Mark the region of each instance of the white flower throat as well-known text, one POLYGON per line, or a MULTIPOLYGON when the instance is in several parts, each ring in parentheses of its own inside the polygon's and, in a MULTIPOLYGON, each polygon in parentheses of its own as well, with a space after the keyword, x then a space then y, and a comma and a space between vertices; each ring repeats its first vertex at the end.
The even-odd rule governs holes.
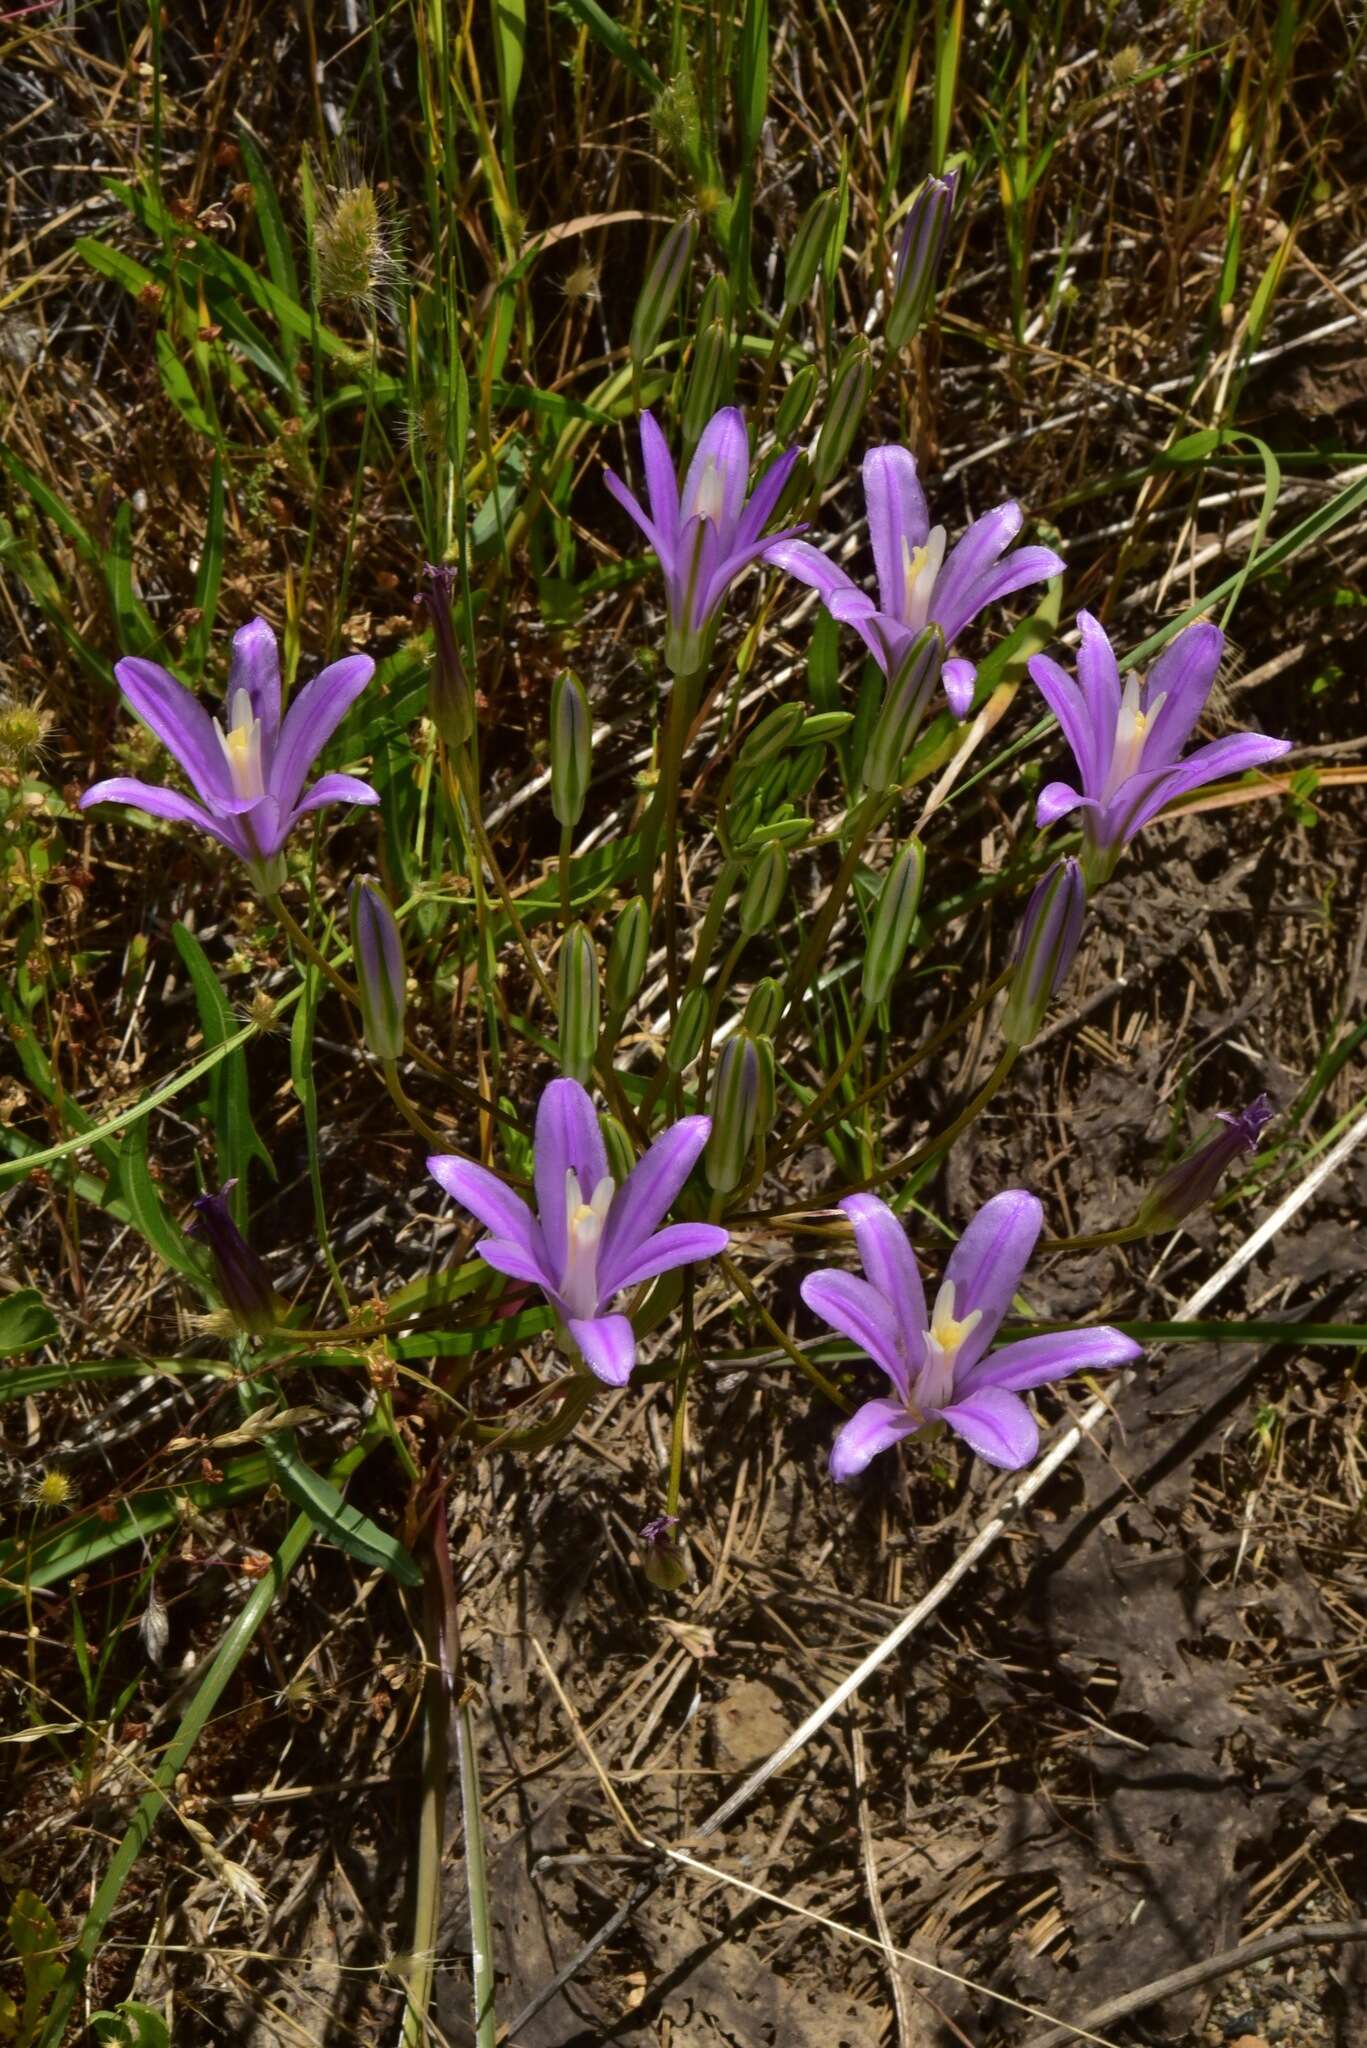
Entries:
POLYGON ((725 509, 725 488, 719 465, 715 457, 708 457, 695 494, 694 514, 720 526, 725 509))
POLYGON ((955 1317, 956 1283, 947 1280, 942 1284, 935 1301, 926 1343, 926 1355, 912 1390, 914 1406, 923 1411, 938 1410, 952 1402, 956 1368, 961 1348, 982 1321, 983 1310, 977 1308, 961 1320, 955 1317))
POLYGON ((944 526, 936 526, 930 530, 924 545, 913 550, 905 533, 901 537, 902 583, 901 622, 918 632, 926 625, 935 586, 945 555, 946 535, 944 526))
POLYGON ((251 697, 247 690, 239 688, 232 696, 230 707, 231 723, 227 733, 217 719, 214 724, 230 774, 234 795, 240 799, 260 799, 265 793, 262 763, 262 740, 260 719, 254 715, 251 697))
POLYGON ((1117 719, 1110 766, 1106 782, 1105 799, 1113 795, 1120 785, 1139 770, 1148 736, 1166 698, 1166 693, 1160 693, 1142 710, 1140 704, 1141 683, 1137 674, 1132 673, 1127 679, 1117 719))
POLYGON ((589 1320, 597 1314, 599 1303, 597 1268, 600 1243, 615 1191, 615 1184, 611 1176, 603 1176, 586 1202, 576 1171, 568 1168, 565 1187, 566 1253, 560 1293, 572 1317, 589 1320))

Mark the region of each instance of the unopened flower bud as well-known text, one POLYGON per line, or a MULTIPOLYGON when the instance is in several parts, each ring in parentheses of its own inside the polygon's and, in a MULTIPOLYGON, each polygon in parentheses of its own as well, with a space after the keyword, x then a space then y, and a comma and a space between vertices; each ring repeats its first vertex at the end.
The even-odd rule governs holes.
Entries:
POLYGON ((925 850, 919 839, 912 838, 902 847, 883 881, 874 914, 863 969, 862 992, 865 1003, 871 1010, 883 1002, 904 963, 920 900, 925 870, 925 850))
POLYGON ((558 822, 567 829, 577 824, 583 810, 590 778, 592 746, 592 723, 586 695, 578 679, 567 670, 556 678, 551 695, 550 746, 552 811, 558 822))
POLYGON ((459 646, 453 610, 458 590, 457 569, 447 565, 426 565, 427 588, 420 593, 420 600, 426 607, 433 626, 435 653, 428 684, 428 709, 433 722, 449 750, 457 750, 468 740, 474 728, 474 706, 459 646))
POLYGON ((786 253, 783 292, 783 309, 790 314, 809 297, 828 248, 839 207, 839 192, 832 190, 821 194, 807 211, 786 253))
POLYGON ((864 789, 872 794, 889 789, 898 781, 902 762, 913 743, 939 679, 944 656, 944 640, 938 625, 931 624, 918 636, 887 681, 883 702, 865 753, 862 773, 864 789))
POLYGON ((638 992, 644 977, 648 960, 650 933, 650 910, 644 898, 638 895, 625 908, 618 920, 611 939, 606 964, 606 985, 609 1008, 615 1012, 624 1011, 638 992))
POLYGON ((818 487, 824 490, 843 466, 862 421, 871 391, 873 370, 870 348, 863 336, 857 336, 843 352, 832 377, 825 415, 811 458, 812 475, 818 487))
POLYGON ((789 746, 804 723, 805 713, 801 704, 789 703, 777 707, 758 722, 743 741, 738 756, 738 766, 743 770, 756 768, 776 757, 789 746))
POLYGON ((1086 892, 1081 866, 1071 857, 1057 862, 1037 884, 1023 916, 1016 940, 1012 977, 1000 1028, 1009 1045, 1020 1047, 1030 1044, 1040 1030, 1048 1007, 1069 973, 1081 939, 1086 907, 1086 892))
POLYGON ((709 1012, 709 1000, 705 990, 696 986, 687 992, 680 1003, 666 1046, 666 1063, 671 1073, 680 1074, 693 1062, 700 1050, 709 1012))
POLYGON ((1254 1150, 1273 1112, 1268 1096, 1261 1094, 1239 1115, 1222 1114, 1159 1179, 1142 1200, 1135 1222, 1146 1231, 1168 1231, 1212 1199, 1223 1172, 1239 1157, 1254 1150))
POLYGON ((638 1542, 642 1569, 648 1581, 660 1591, 673 1591, 685 1584, 689 1576, 688 1567, 681 1550, 671 1534, 680 1519, 673 1515, 661 1515, 651 1520, 639 1533, 638 1542))
POLYGON ((952 211, 957 173, 951 172, 942 177, 928 177, 912 203, 898 251, 894 285, 885 327, 888 349, 898 351, 912 339, 927 315, 935 294, 952 211))
POLYGON ((806 421, 816 394, 819 373, 816 363, 806 363, 796 371, 781 398, 775 417, 775 437, 780 445, 791 443, 806 421))
POLYGON ((725 400, 731 365, 729 332, 727 326, 718 320, 700 327, 694 348, 682 413, 683 436, 688 451, 695 448, 709 420, 725 400))
POLYGON ((285 1309, 260 1258, 247 1244, 232 1217, 228 1199, 236 1182, 229 1180, 217 1194, 201 1196, 194 1201, 195 1219, 186 1229, 204 1238, 209 1248, 224 1304, 238 1330, 263 1335, 274 1328, 285 1309))
POLYGON ((598 1119, 606 1150, 609 1171, 616 1186, 621 1187, 637 1162, 630 1138, 621 1122, 610 1114, 602 1114, 598 1119))
POLYGON ((728 279, 719 271, 709 281, 703 293, 699 311, 699 332, 715 321, 729 329, 731 314, 731 297, 728 279))
POLYGON ((590 1078, 599 1035, 599 981, 596 949, 590 932, 578 922, 567 929, 562 944, 559 963, 559 1049, 562 1074, 583 1084, 590 1078))
POLYGON ((349 915, 355 971, 365 1039, 371 1053, 380 1062, 397 1061, 403 1053, 406 991, 406 971, 401 936, 390 904, 377 885, 360 878, 352 883, 349 895, 349 915))
POLYGON ((746 1029, 759 1038, 772 1038, 784 1008, 784 992, 781 983, 771 977, 765 977, 755 985, 747 1001, 743 1020, 746 1029))
POLYGON ((748 938, 753 937, 772 923, 782 903, 788 880, 788 857, 780 840, 771 839, 760 850, 754 861, 741 897, 739 919, 741 931, 748 938))
POLYGON ((697 225, 692 219, 675 224, 664 237, 647 272, 636 307, 630 334, 630 353, 637 371, 644 365, 670 316, 691 261, 697 225))
POLYGON ((715 1193, 728 1194, 740 1183, 750 1162, 758 1126, 764 1083, 759 1041, 743 1028, 722 1046, 714 1072, 709 1105, 712 1125, 704 1156, 704 1172, 709 1185, 715 1193))

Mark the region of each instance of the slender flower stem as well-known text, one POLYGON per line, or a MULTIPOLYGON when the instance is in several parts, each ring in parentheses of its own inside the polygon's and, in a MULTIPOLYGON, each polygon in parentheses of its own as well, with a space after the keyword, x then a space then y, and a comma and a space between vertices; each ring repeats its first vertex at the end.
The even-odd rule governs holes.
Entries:
MULTIPOLYGON (((662 766, 665 869, 664 898, 666 969, 669 997, 669 1020, 672 1028, 678 1005, 677 914, 679 787, 692 703, 700 699, 702 674, 689 678, 677 678, 671 693, 666 734, 666 749, 662 766)), ((652 849, 651 868, 653 877, 654 853, 652 849)))
POLYGON ((1037 1248, 1040 1253, 1064 1252, 1100 1248, 1138 1241, 1148 1236, 1164 1234, 1134 1223, 1110 1230, 1055 1239, 1042 1239, 1037 1248))
POLYGON ((557 871, 558 876, 562 929, 567 929, 573 921, 571 854, 573 838, 573 827, 565 826, 561 829, 557 871))
POLYGON ((507 917, 535 981, 552 1014, 558 1014, 558 1005, 554 989, 527 934, 483 823, 477 786, 467 758, 463 757, 458 770, 453 768, 447 755, 448 776, 459 777, 458 786, 480 855, 492 876, 502 909, 507 917))
POLYGON ((748 942, 746 933, 740 933, 728 952, 713 986, 699 1059, 697 1083, 697 1099, 701 1102, 704 1096, 710 1063, 713 1037, 716 1031, 719 1009, 741 955, 748 942))
POLYGON ((382 1062, 382 1074, 387 1091, 406 1122, 425 1143, 439 1151, 445 1148, 447 1141, 424 1120, 404 1090, 398 1076, 396 1063, 392 1061, 382 1062))
POLYGON ((720 1263, 727 1277, 736 1287, 759 1317, 774 1340, 801 1372, 829 1400, 843 1412, 850 1413, 851 1404, 835 1384, 825 1376, 817 1366, 801 1352, 779 1325, 733 1260, 722 1254, 720 1263))
POLYGON ((870 1178, 868 1185, 877 1185, 903 1177, 942 1155, 975 1120, 1006 1081, 1014 1065, 1020 1048, 1008 1045, 983 1086, 945 1130, 925 1142, 910 1153, 870 1178))
MULTIPOLYGON (((802 1140, 802 1131, 840 1086, 862 1050, 876 1013, 873 1009, 865 1007, 849 1045, 837 1066, 811 1102, 800 1113, 778 1158, 787 1157, 802 1140)), ((851 1112, 843 1109, 840 1120, 851 1112)))
MULTIPOLYGON (((733 858, 727 858, 718 874, 694 949, 688 978, 680 997, 681 1001, 703 982, 730 899, 741 870, 741 864, 733 858)), ((668 1063, 663 1059, 647 1087, 640 1109, 641 1120, 647 1126, 655 1103, 669 1075, 668 1063)))
POLYGON ((281 897, 277 894, 266 898, 268 905, 288 937, 292 947, 318 969, 349 1005, 359 1009, 359 994, 354 984, 350 983, 327 959, 285 905, 281 897))
POLYGON ((821 906, 785 985, 785 1012, 775 1034, 776 1054, 788 1035, 796 1018, 798 1000, 808 987, 815 969, 822 958, 832 929, 849 888, 864 846, 879 822, 887 800, 883 792, 871 792, 860 803, 851 822, 850 842, 835 880, 821 906))
POLYGON ((586 1372, 581 1370, 540 1390, 537 1399, 560 1395, 561 1404, 556 1414, 544 1422, 521 1429, 471 1422, 469 1432, 485 1455, 500 1449, 524 1454, 548 1448, 568 1436, 586 1410, 597 1384, 586 1372))

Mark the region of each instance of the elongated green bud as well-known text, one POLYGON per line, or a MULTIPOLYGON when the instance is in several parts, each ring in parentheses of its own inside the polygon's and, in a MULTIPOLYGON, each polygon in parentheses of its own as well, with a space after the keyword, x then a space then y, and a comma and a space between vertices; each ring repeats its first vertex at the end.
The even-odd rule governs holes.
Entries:
POLYGON ((714 322, 718 322, 729 329, 731 314, 731 297, 729 284, 725 275, 719 271, 709 281, 704 291, 700 305, 698 323, 699 332, 714 322))
POLYGON ((707 1022, 709 1006, 707 994, 701 987, 694 987, 684 996, 680 1004, 666 1048, 666 1063, 672 1074, 681 1074, 699 1054, 707 1022))
POLYGON ((682 422, 686 447, 695 448, 708 422, 723 402, 730 369, 730 349, 729 330, 723 323, 714 321, 705 327, 701 327, 695 344, 682 413, 682 422))
POLYGON ((771 1038, 781 1017, 784 1005, 784 992, 781 984, 773 977, 765 977, 755 985, 747 1002, 743 1019, 745 1028, 758 1038, 771 1038))
POLYGON ((786 253, 783 293, 783 309, 790 314, 809 297, 827 251, 839 208, 839 193, 833 190, 822 193, 808 209, 786 253))
POLYGON ((648 960, 650 933, 650 910, 644 898, 638 895, 626 907, 618 919, 609 947, 606 968, 607 999, 610 1010, 616 1012, 624 1011, 638 992, 644 977, 648 960))
POLYGON ((696 223, 690 219, 676 224, 664 237, 649 268, 637 302, 630 335, 630 349, 632 360, 638 371, 644 365, 670 316, 691 261, 696 234, 696 223))
POLYGON ((952 211, 957 172, 942 177, 928 177, 913 200, 899 248, 893 291, 887 314, 885 332, 888 349, 896 351, 905 346, 919 330, 933 301, 952 211))
POLYGON ((804 724, 805 712, 801 704, 787 703, 778 707, 759 721, 744 740, 738 754, 738 764, 743 770, 758 767, 776 757, 788 747, 804 724))
POLYGON ((590 1077, 599 1034, 599 982, 597 956, 592 936, 583 924, 573 924, 565 933, 559 960, 559 1043, 562 1074, 584 1084, 590 1077))
POLYGON ((773 922, 783 901, 788 882, 788 856, 780 840, 772 839, 758 851, 741 897, 739 916, 740 929, 747 938, 753 937, 773 922))
POLYGON ((818 487, 824 490, 843 466, 862 421, 871 391, 873 368, 869 344, 859 335, 846 347, 833 375, 825 416, 811 458, 812 475, 818 487))
POLYGON ((378 886, 364 879, 355 880, 349 892, 349 914, 355 971, 365 1039, 371 1054, 382 1062, 397 1061, 403 1054, 406 989, 406 971, 401 937, 391 907, 378 886))
POLYGON ((816 394, 819 372, 816 364, 808 363, 798 368, 783 394, 775 416, 775 438, 781 446, 792 442, 806 421, 816 394))
MULTIPOLYGON (((714 1193, 729 1194, 743 1179, 752 1155, 766 1089, 760 1040, 742 1028, 722 1046, 714 1072, 709 1107, 713 1125, 704 1154, 704 1174, 714 1193)), ((772 1115, 772 1077, 767 1090, 772 1115)))
POLYGON ((903 846, 886 875, 878 897, 863 968, 862 991, 865 1003, 871 1010, 883 1002, 904 963, 921 895, 925 870, 925 851, 920 841, 914 837, 903 846))
POLYGON ((426 607, 433 626, 435 656, 428 683, 428 712, 448 749, 457 750, 468 740, 474 728, 474 705, 459 646, 453 610, 459 591, 458 571, 450 565, 427 565, 424 572, 427 586, 418 599, 426 607))
POLYGON ((609 1171, 616 1186, 620 1188, 636 1163, 636 1156, 627 1132, 619 1120, 610 1114, 603 1114, 598 1118, 607 1154, 609 1171))
POLYGON ((1086 893, 1082 870, 1077 860, 1068 857, 1055 864, 1038 883, 1027 906, 1017 935, 1012 978, 1000 1027, 1008 1044, 1020 1047, 1030 1044, 1041 1028, 1050 1003, 1066 979, 1079 946, 1085 917, 1086 893))
POLYGON ((931 624, 917 637, 887 682, 883 702, 869 740, 863 763, 863 782, 866 792, 881 792, 895 785, 903 760, 911 746, 939 680, 944 654, 944 641, 938 625, 931 624))
POLYGON ((578 679, 567 670, 556 678, 551 695, 550 744, 552 810, 558 822, 568 829, 577 824, 583 810, 591 773, 592 725, 586 694, 578 679))
POLYGON ((818 713, 804 719, 798 738, 799 745, 806 747, 843 735, 854 722, 853 714, 843 711, 818 713))

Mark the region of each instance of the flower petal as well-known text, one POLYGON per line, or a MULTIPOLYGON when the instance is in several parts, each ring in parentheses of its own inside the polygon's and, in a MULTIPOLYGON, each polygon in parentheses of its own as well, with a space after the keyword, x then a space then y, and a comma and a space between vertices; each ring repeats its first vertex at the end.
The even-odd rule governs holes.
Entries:
POLYGON ((928 1321, 924 1292, 918 1266, 904 1223, 888 1205, 873 1195, 862 1193, 847 1198, 839 1205, 851 1222, 859 1255, 868 1281, 890 1307, 902 1337, 902 1352, 912 1373, 920 1367, 928 1321))
POLYGON ((674 561, 675 545, 673 538, 663 535, 655 523, 646 513, 635 496, 610 467, 605 465, 602 473, 604 485, 645 536, 668 573, 674 561))
POLYGON ((957 1357, 956 1384, 984 1353, 1010 1305, 1042 1227, 1043 1211, 1037 1198, 1022 1190, 1007 1190, 986 1203, 970 1223, 948 1259, 944 1278, 955 1286, 954 1317, 960 1321, 979 1309, 983 1318, 963 1344, 957 1357))
POLYGON ((573 1169, 586 1202, 608 1171, 605 1147, 591 1099, 581 1084, 567 1077, 552 1081, 543 1091, 538 1105, 534 1137, 534 1179, 540 1224, 550 1272, 562 1275, 567 1251, 566 1174, 573 1169))
POLYGON ((1039 1449, 1039 1430, 1027 1405, 1016 1395, 1005 1390, 991 1387, 980 1390, 969 1399, 938 1411, 938 1415, 987 1463, 1002 1469, 1017 1470, 1030 1463, 1039 1449))
POLYGON ((527 1282, 543 1290, 547 1288, 547 1278, 538 1260, 531 1256, 524 1245, 505 1239, 486 1237, 477 1243, 474 1250, 491 1268, 507 1276, 527 1282))
POLYGON ((904 549, 912 553, 925 544, 931 526, 927 504, 918 477, 916 459, 909 449, 895 443, 870 448, 863 459, 862 476, 870 538, 873 550, 882 610, 902 620, 905 586, 904 549))
POLYGON ((780 455, 768 465, 744 509, 736 531, 735 543, 738 548, 745 548, 761 536, 780 499, 801 450, 795 447, 780 455))
POLYGON ((104 780, 90 787, 79 799, 79 806, 83 811, 98 804, 111 803, 127 804, 154 816, 189 825, 211 837, 240 858, 251 858, 250 851, 241 845, 235 820, 214 818, 185 794, 162 786, 149 784, 133 778, 118 777, 104 780))
POLYGON ((868 1281, 843 1271, 829 1270, 810 1273, 801 1281, 800 1292, 806 1305, 831 1327, 861 1348, 881 1369, 904 1398, 909 1384, 908 1364, 901 1350, 899 1325, 891 1307, 868 1281))
POLYGON ((613 1199, 600 1246, 598 1266, 603 1295, 611 1295, 626 1283, 614 1277, 617 1267, 629 1260, 658 1227, 684 1185, 710 1135, 711 1121, 708 1116, 692 1116, 682 1119, 662 1132, 632 1169, 613 1199))
POLYGON ((1143 1355, 1141 1346, 1111 1326, 1096 1326, 1091 1329, 1053 1332, 1009 1344, 985 1357, 956 1383, 956 1396, 967 1397, 986 1387, 998 1387, 1017 1394, 1080 1371, 1108 1369, 1128 1364, 1143 1355))
POLYGON ((1146 705, 1161 696, 1164 700, 1146 735, 1143 753, 1144 766, 1157 766, 1176 761, 1186 744, 1209 697, 1224 650, 1224 634, 1210 621, 1197 621, 1178 634, 1160 654, 1147 674, 1144 698, 1146 705))
POLYGON ((306 774, 353 703, 373 677, 375 664, 368 655, 350 655, 326 667, 295 696, 285 716, 269 776, 269 790, 286 816, 296 808, 306 774))
POLYGON ((1094 810, 1100 808, 1095 799, 1085 797, 1070 785, 1061 781, 1055 781, 1044 786, 1036 801, 1036 824, 1041 829, 1045 829, 1059 818, 1082 806, 1094 810))
POLYGON ((625 1385, 635 1364, 636 1355, 634 1334, 628 1317, 619 1314, 591 1319, 568 1319, 566 1326, 589 1368, 601 1381, 614 1386, 625 1385))
POLYGON ((374 806, 381 802, 380 796, 369 783, 351 775, 333 772, 323 775, 307 789, 294 807, 290 822, 305 814, 332 804, 374 806))
POLYGON ((950 658, 942 663, 940 678, 951 712, 961 721, 967 718, 972 709, 977 673, 975 664, 963 658, 950 658))
MULTIPOLYGON (((1190 793, 1214 781, 1241 774, 1264 765, 1290 751, 1292 742, 1252 733, 1240 733, 1210 743, 1164 772, 1140 794, 1137 802, 1131 800, 1124 814, 1123 839, 1128 842, 1174 798, 1190 793)), ((1141 777, 1122 786, 1110 808, 1118 812, 1141 777)))
POLYGON ((830 1458, 830 1473, 837 1482, 847 1481, 863 1472, 874 1457, 911 1434, 920 1426, 901 1403, 883 1399, 875 1399, 861 1405, 839 1431, 833 1443, 830 1458))
POLYGON ((113 669, 120 689, 135 712, 171 752, 206 802, 216 804, 233 798, 233 788, 223 749, 208 712, 163 667, 139 657, 125 657, 113 669))
POLYGON ((1030 676, 1056 719, 1078 767, 1084 790, 1096 798, 1101 796, 1110 757, 1109 743, 1104 749, 1081 691, 1060 665, 1047 656, 1037 654, 1027 664, 1030 676))
POLYGON ((646 410, 640 418, 640 437, 642 461, 654 529, 667 548, 672 547, 677 537, 679 525, 679 495, 674 466, 665 438, 652 412, 646 410))
POLYGON ((1062 558, 1048 548, 1034 546, 1017 548, 974 581, 951 585, 951 595, 945 595, 944 579, 955 558, 951 556, 932 596, 930 616, 939 622, 949 644, 984 608, 1019 590, 1062 574, 1066 566, 1062 558))
POLYGON ((785 540, 765 547, 765 561, 780 568, 800 582, 816 590, 829 609, 833 598, 843 595, 856 599, 871 611, 872 603, 845 572, 821 551, 807 541, 785 540))
POLYGON ((660 1273, 720 1255, 729 1244, 729 1233, 719 1226, 697 1223, 680 1223, 667 1227, 648 1238, 628 1258, 620 1258, 609 1274, 604 1274, 600 1266, 599 1280, 601 1297, 606 1299, 660 1273))
POLYGON ((1077 658, 1078 685, 1085 713, 1093 735, 1097 780, 1093 792, 1099 796, 1106 780, 1113 754, 1121 702, 1121 688, 1118 665, 1112 645, 1104 629, 1092 614, 1083 609, 1076 617, 1080 640, 1077 658))
POLYGON ((705 616, 710 614, 720 603, 726 591, 752 564, 761 559, 768 561, 771 540, 779 540, 796 535, 805 530, 805 522, 772 536, 757 538, 743 546, 734 546, 717 564, 704 597, 703 610, 705 616))
MULTIPOLYGON (((929 614, 943 623, 952 615, 962 612, 961 624, 974 614, 965 608, 967 594, 990 572, 1020 531, 1024 515, 1018 503, 1010 500, 973 521, 945 558, 937 578, 929 614)), ((951 637, 946 627, 946 639, 951 637)))
POLYGON ((548 1284, 549 1272, 541 1230, 528 1205, 491 1171, 459 1155, 430 1155, 426 1161, 428 1171, 444 1191, 501 1240, 513 1242, 541 1267, 542 1284, 548 1284))
POLYGON ((718 527, 723 546, 728 549, 734 538, 746 496, 750 464, 749 440, 742 413, 735 406, 720 409, 706 425, 688 468, 680 496, 680 527, 701 514, 718 527))
POLYGON ((233 703, 238 691, 246 690, 252 705, 253 714, 262 726, 262 760, 269 764, 279 732, 281 716, 281 673, 276 636, 266 620, 258 616, 234 633, 227 689, 227 717, 224 725, 231 725, 233 703))

